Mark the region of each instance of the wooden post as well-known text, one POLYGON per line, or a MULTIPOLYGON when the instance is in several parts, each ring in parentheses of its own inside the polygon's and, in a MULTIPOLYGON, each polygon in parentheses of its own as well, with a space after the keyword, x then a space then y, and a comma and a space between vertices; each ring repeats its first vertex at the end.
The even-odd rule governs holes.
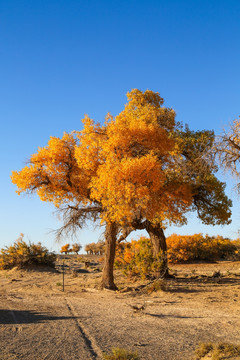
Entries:
POLYGON ((63 272, 63 293, 64 291, 64 266, 65 268, 64 263, 64 259, 63 261, 63 266, 62 264, 63 272))

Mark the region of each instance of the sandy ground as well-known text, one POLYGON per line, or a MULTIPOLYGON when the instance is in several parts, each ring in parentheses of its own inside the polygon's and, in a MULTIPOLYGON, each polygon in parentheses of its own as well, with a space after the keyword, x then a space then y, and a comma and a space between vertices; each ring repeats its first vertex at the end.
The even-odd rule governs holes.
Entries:
POLYGON ((167 360, 194 359, 194 351, 200 342, 230 342, 236 344, 240 344, 240 262, 221 262, 213 264, 194 264, 169 266, 176 277, 164 283, 163 290, 147 292, 138 288, 144 281, 130 282, 116 271, 116 282, 121 291, 115 292, 99 289, 101 273, 91 268, 85 273, 80 263, 70 264, 76 271, 68 271, 65 276, 65 292, 62 291, 62 273, 50 271, 19 271, 15 269, 0 272, 0 360, 22 359, 27 360, 50 359, 48 360, 102 359, 103 352, 109 352, 114 347, 122 347, 139 353, 140 359, 149 360, 167 360), (133 306, 144 306, 144 310, 135 312, 133 306), (212 277, 215 271, 220 271, 220 276, 212 277))

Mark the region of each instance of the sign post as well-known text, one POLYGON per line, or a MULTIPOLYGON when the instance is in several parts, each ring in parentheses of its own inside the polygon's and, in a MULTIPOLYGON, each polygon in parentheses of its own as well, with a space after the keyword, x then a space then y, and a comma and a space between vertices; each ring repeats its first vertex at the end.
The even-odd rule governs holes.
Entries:
POLYGON ((64 269, 65 267, 64 262, 64 258, 63 260, 63 266, 62 264, 63 273, 62 271, 63 277, 63 293, 64 291, 64 269))

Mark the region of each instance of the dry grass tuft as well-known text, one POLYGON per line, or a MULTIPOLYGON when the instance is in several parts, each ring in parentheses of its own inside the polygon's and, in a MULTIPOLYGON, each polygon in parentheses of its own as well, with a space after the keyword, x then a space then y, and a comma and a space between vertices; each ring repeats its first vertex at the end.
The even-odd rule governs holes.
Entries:
POLYGON ((131 352, 125 349, 119 348, 113 348, 111 354, 104 354, 103 357, 104 360, 138 360, 140 359, 137 352, 131 352))
POLYGON ((227 343, 221 343, 217 344, 211 343, 202 343, 204 344, 200 344, 195 353, 196 356, 195 359, 198 360, 204 359, 207 355, 211 360, 236 359, 240 359, 240 345, 236 345, 227 343))

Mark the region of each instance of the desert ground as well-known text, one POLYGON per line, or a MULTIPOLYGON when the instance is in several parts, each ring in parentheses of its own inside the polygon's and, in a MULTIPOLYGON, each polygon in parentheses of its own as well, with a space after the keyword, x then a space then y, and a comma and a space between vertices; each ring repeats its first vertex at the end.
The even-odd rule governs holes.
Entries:
POLYGON ((101 269, 95 257, 88 259, 91 265, 85 269, 84 261, 87 257, 79 256, 65 260, 64 293, 62 288, 63 276, 61 270, 62 258, 60 259, 56 270, 40 269, 19 270, 15 269, 0 272, 0 360, 22 359, 27 360, 73 360, 102 359, 105 352, 109 353, 113 347, 119 347, 138 352, 140 359, 147 360, 191 360, 195 358, 194 351, 200 342, 226 342, 240 344, 240 262, 226 262, 170 265, 170 270, 176 277, 163 282, 157 292, 152 285, 144 286, 149 280, 126 279, 119 271, 115 271, 115 277, 119 290, 115 292, 100 289, 101 269))

